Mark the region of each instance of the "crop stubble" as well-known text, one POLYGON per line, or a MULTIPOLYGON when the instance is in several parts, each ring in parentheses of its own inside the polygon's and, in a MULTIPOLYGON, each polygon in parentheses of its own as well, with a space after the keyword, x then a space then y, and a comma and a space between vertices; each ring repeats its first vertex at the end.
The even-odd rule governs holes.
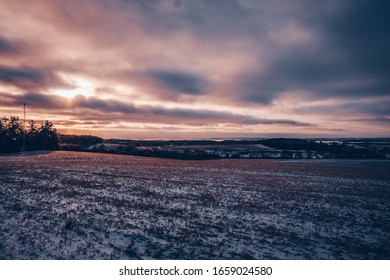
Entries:
POLYGON ((44 154, 0 157, 0 259, 390 259, 390 186, 389 161, 310 160, 285 161, 281 160, 234 160, 188 161, 88 153, 62 152, 54 152, 44 154))

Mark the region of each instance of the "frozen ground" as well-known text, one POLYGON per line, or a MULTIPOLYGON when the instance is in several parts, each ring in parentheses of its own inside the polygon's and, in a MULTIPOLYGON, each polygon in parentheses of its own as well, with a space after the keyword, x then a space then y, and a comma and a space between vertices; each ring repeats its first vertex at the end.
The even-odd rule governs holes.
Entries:
POLYGON ((244 160, 184 161, 88 153, 55 152, 43 154, 0 156, 0 259, 358 259, 390 259, 390 161, 306 160, 244 160))

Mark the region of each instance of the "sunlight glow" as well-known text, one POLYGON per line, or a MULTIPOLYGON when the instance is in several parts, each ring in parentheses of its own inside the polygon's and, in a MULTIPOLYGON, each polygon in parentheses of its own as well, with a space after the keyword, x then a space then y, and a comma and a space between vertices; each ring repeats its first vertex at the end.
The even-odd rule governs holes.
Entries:
POLYGON ((62 72, 60 75, 62 79, 66 81, 70 86, 70 88, 54 89, 52 92, 57 95, 70 99, 78 95, 82 95, 88 97, 93 95, 94 89, 95 87, 93 83, 86 79, 79 76, 62 74, 62 72))

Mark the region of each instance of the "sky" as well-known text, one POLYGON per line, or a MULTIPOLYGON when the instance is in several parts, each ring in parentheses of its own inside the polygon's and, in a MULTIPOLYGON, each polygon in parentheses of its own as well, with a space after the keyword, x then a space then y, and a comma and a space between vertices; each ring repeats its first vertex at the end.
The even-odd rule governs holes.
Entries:
POLYGON ((145 139, 189 139, 250 137, 390 137, 390 1, 342 0, 315 1, 307 0, 71 0, 64 1, 55 0, 0 0, 0 117, 23 116, 23 104, 27 103, 27 119, 50 120, 61 134, 90 134, 108 138, 145 139))

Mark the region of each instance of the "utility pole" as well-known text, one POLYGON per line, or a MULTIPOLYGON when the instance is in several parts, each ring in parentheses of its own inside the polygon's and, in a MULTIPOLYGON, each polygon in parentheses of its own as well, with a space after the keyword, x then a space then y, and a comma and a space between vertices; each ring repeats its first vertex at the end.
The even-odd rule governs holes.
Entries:
POLYGON ((24 103, 23 108, 23 114, 24 112, 23 117, 23 144, 22 151, 24 152, 26 149, 26 128, 25 124, 26 118, 26 103, 24 103))

